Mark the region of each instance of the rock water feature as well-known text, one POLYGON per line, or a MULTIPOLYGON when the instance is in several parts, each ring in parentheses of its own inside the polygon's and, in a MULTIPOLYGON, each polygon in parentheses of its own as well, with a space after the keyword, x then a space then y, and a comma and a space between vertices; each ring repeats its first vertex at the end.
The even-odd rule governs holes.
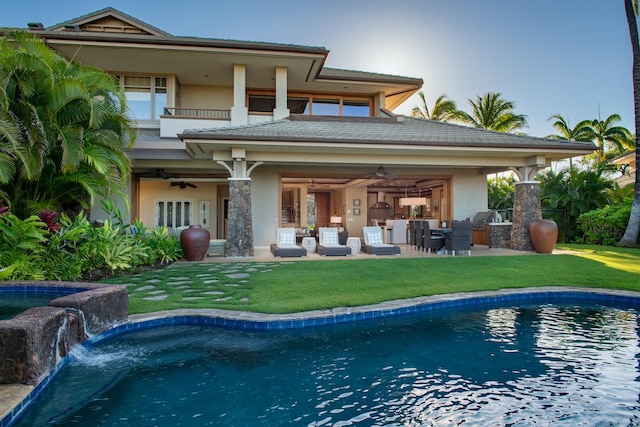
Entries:
POLYGON ((105 286, 77 283, 52 282, 22 283, 3 284, 3 287, 21 287, 27 290, 36 292, 39 286, 46 287, 77 288, 78 292, 52 300, 47 307, 33 307, 9 320, 0 320, 0 384, 11 384, 18 383, 34 385, 49 374, 75 345, 86 340, 89 336, 100 333, 128 321, 128 296, 125 286, 105 286))

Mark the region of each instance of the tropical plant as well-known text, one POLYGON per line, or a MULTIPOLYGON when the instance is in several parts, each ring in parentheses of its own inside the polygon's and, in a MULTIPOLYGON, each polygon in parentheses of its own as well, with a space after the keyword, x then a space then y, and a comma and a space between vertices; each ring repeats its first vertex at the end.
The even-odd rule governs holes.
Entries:
POLYGON ((420 91, 418 95, 421 101, 420 105, 414 106, 411 112, 411 116, 413 117, 438 121, 447 122, 456 118, 459 114, 459 112, 454 101, 447 99, 446 95, 439 96, 431 109, 428 106, 424 92, 420 91))
POLYGON ((155 261, 161 264, 167 264, 178 260, 184 257, 183 251, 180 241, 174 236, 169 235, 167 227, 158 227, 150 229, 150 233, 148 241, 148 246, 151 250, 151 253, 155 254, 155 261))
POLYGON ((575 141, 592 142, 594 138, 594 133, 591 126, 593 121, 591 120, 585 120, 578 122, 572 129, 570 126, 568 120, 559 114, 554 114, 548 120, 555 120, 552 125, 558 132, 558 134, 547 135, 548 138, 563 140, 575 141))
POLYGON ((468 101, 472 108, 472 115, 462 111, 454 118, 463 123, 474 127, 503 132, 511 132, 528 127, 527 119, 525 115, 516 115, 513 111, 515 107, 515 102, 504 100, 500 92, 489 92, 482 97, 477 96, 475 101, 469 99, 468 101))
POLYGON ((625 152, 632 147, 632 136, 630 131, 621 126, 613 126, 622 119, 618 114, 612 114, 603 121, 596 119, 591 122, 591 127, 593 130, 593 140, 600 148, 599 152, 595 154, 598 162, 603 163, 606 159, 625 152))
POLYGON ((118 273, 135 271, 143 267, 169 263, 180 259, 183 255, 180 243, 175 236, 169 235, 166 227, 150 229, 138 221, 134 222, 136 229, 141 231, 137 233, 123 233, 121 228, 113 226, 110 220, 97 227, 89 223, 83 212, 72 219, 64 214, 58 215, 48 212, 43 212, 23 220, 12 214, 5 211, 0 214, 0 280, 74 280, 108 276, 118 273))
POLYGON ((125 185, 132 163, 126 153, 125 139, 131 147, 135 136, 126 106, 125 99, 115 78, 100 70, 77 63, 71 63, 57 53, 49 49, 38 36, 18 31, 0 39, 0 167, 0 197, 4 198, 15 215, 25 218, 42 210, 60 211, 67 206, 79 203, 84 207, 100 198, 119 196, 126 202, 125 185))
MULTIPOLYGON (((640 43, 638 37, 638 31, 636 17, 638 13, 638 0, 624 0, 626 14, 632 46, 633 64, 634 121, 635 129, 635 147, 636 165, 640 165, 640 147, 638 129, 640 129, 640 43)), ((628 223, 624 234, 618 243, 621 246, 636 246, 640 230, 640 173, 636 172, 633 201, 628 223)))
POLYGON ((488 178, 488 205, 489 209, 495 209, 500 210, 513 208, 513 200, 515 189, 514 190, 515 177, 511 176, 505 177, 488 178))
POLYGON ((45 224, 41 222, 38 216, 32 216, 23 220, 9 212, 0 216, 0 268, 11 270, 11 278, 15 280, 42 280, 46 278, 46 272, 32 261, 39 259, 44 245, 47 240, 48 231, 45 224))
POLYGON ((546 169, 538 174, 536 179, 540 181, 541 190, 541 202, 542 208, 551 209, 560 209, 566 211, 567 218, 565 239, 571 241, 577 238, 577 218, 582 214, 592 210, 602 208, 610 204, 609 192, 614 186, 613 182, 606 177, 606 169, 603 164, 591 170, 583 170, 575 167, 563 170, 557 173, 550 169, 546 169))
MULTIPOLYGON (((559 133, 547 135, 547 138, 569 141, 594 142, 594 133, 592 127, 592 120, 583 120, 578 123, 572 128, 570 126, 568 120, 559 114, 554 114, 548 120, 555 120, 552 125, 559 133)), ((573 168, 573 159, 569 159, 570 168, 573 168)))

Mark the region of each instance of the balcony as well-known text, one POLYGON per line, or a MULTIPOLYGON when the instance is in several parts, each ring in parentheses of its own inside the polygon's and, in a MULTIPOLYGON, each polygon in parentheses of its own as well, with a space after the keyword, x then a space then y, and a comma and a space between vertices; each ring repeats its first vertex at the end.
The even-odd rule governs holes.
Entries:
MULTIPOLYGON (((174 138, 186 129, 202 129, 227 127, 231 126, 231 110, 204 109, 182 108, 170 108, 166 107, 160 119, 160 133, 161 137, 174 138)), ((273 120, 273 114, 259 113, 261 114, 249 114, 247 120, 247 124, 253 124, 265 122, 273 120)))
POLYGON ((228 127, 231 123, 231 114, 230 110, 226 110, 194 108, 164 108, 164 115, 161 116, 160 123, 160 133, 161 137, 174 138, 178 134, 182 133, 186 129, 196 129, 207 128, 228 127))

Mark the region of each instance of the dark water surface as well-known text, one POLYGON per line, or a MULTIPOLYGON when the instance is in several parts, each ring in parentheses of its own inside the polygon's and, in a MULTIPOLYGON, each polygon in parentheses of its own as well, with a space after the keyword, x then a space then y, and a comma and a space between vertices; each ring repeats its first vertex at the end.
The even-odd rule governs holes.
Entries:
POLYGON ((12 318, 31 307, 44 306, 48 306, 49 302, 54 299, 75 292, 73 291, 45 292, 17 291, 2 291, 0 294, 0 320, 4 320, 12 318))
POLYGON ((550 426, 637 425, 640 421, 638 361, 639 349, 638 313, 635 309, 590 305, 558 304, 470 308, 282 332, 252 332, 188 326, 155 328, 116 336, 95 346, 74 351, 74 359, 59 375, 20 422, 20 426, 48 425, 139 426, 383 426, 479 425, 550 426))

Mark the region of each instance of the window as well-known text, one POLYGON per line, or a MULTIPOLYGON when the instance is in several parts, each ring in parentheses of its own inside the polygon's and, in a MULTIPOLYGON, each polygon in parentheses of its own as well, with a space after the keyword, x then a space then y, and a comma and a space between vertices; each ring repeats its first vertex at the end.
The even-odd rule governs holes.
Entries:
MULTIPOLYGON (((295 94, 287 99, 287 107, 292 114, 341 116, 362 117, 367 117, 371 116, 371 101, 368 99, 344 99, 343 97, 311 96, 307 96, 295 94)), ((248 98, 248 108, 250 113, 272 113, 276 104, 274 95, 268 94, 250 94, 248 98)))
POLYGON ((312 107, 312 115, 321 115, 340 116, 340 99, 331 99, 313 98, 312 107))
POLYGON ((343 100, 343 109, 342 116, 359 117, 371 117, 371 110, 369 101, 361 100, 363 101, 355 100, 343 100))
POLYGON ((167 105, 167 77, 137 76, 128 76, 118 76, 121 85, 124 91, 127 101, 128 106, 136 120, 159 120, 161 115, 164 114, 164 109, 167 105))
POLYGON ((161 200, 156 202, 156 226, 173 228, 191 225, 192 209, 192 200, 161 200))
POLYGON ((265 95, 250 95, 248 107, 250 112, 259 112, 272 113, 275 108, 275 96, 265 95))

